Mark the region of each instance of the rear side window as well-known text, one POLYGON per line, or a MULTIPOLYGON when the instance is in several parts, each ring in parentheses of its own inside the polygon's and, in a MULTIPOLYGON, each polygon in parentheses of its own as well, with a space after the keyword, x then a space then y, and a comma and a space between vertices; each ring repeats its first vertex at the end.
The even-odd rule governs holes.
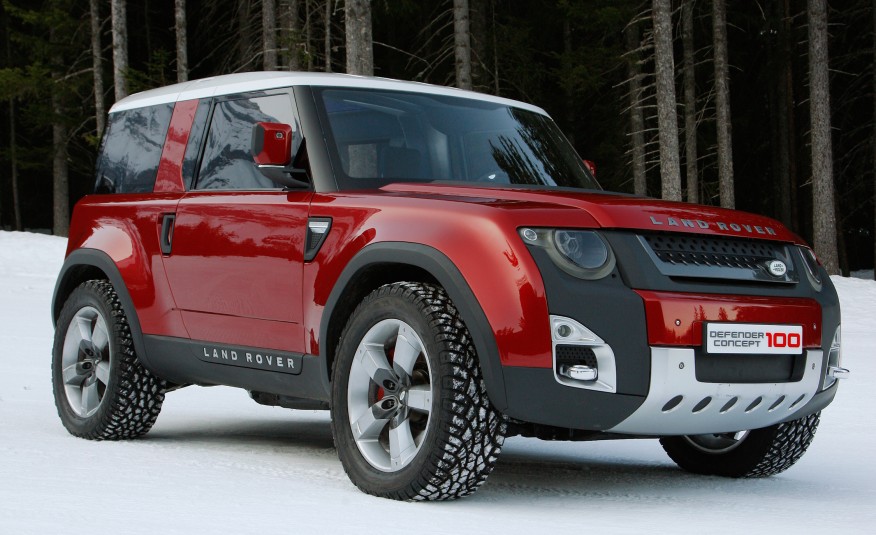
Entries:
POLYGON ((294 137, 292 151, 293 156, 301 142, 301 135, 295 116, 291 94, 279 94, 221 101, 216 103, 213 111, 201 165, 198 175, 196 189, 260 189, 279 188, 279 186, 261 173, 255 164, 251 152, 252 128, 256 122, 272 122, 292 125, 294 137))
POLYGON ((95 193, 140 193, 152 191, 156 180, 157 170, 173 109, 173 104, 158 105, 112 113, 109 117, 109 125, 96 166, 96 175, 95 193))

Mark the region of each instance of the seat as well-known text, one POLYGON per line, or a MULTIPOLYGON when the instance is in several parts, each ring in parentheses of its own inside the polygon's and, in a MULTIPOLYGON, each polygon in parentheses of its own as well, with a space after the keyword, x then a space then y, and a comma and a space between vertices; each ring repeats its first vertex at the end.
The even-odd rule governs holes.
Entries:
POLYGON ((419 151, 415 149, 400 147, 386 146, 381 152, 381 166, 383 178, 402 179, 421 179, 426 178, 422 168, 422 158, 419 151))

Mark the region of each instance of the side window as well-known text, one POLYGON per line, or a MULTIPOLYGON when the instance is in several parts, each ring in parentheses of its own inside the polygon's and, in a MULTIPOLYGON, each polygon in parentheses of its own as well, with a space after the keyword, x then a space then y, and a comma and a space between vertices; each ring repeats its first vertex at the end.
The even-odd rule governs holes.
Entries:
POLYGON ((173 103, 116 112, 110 115, 108 128, 96 166, 96 174, 95 193, 139 193, 152 191, 156 180, 157 170, 173 109, 173 103))
POLYGON ((259 171, 252 158, 251 147, 252 126, 258 122, 274 122, 292 125, 295 137, 292 149, 294 155, 301 143, 300 129, 295 118, 291 94, 282 94, 222 101, 215 104, 207 136, 207 140, 195 189, 262 189, 280 187, 259 171))

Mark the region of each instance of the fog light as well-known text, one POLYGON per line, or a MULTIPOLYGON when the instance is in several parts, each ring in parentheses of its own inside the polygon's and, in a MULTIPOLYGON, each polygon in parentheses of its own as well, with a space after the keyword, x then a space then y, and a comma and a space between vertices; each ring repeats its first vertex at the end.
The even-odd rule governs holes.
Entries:
POLYGON ((615 358, 611 347, 589 329, 572 318, 550 315, 554 376, 558 382, 566 386, 612 393, 617 391, 615 358))
POLYGON ((598 373, 597 369, 584 365, 574 365, 572 366, 562 366, 560 369, 560 374, 571 379, 579 381, 595 381, 598 377, 598 373))

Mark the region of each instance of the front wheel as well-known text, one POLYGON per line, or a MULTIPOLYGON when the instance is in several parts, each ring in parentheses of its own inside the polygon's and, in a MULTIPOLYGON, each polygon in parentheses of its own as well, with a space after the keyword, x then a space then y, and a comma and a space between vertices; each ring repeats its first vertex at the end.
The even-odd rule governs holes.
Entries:
POLYGON ((366 297, 353 313, 341 337, 333 372, 332 399, 332 430, 339 457, 351 481, 365 493, 400 500, 440 500, 458 498, 472 493, 486 480, 499 455, 505 432, 505 419, 489 402, 470 335, 443 289, 429 284, 403 282, 383 286, 366 297))
POLYGON ((819 422, 819 412, 802 418, 755 430, 730 433, 664 437, 659 441, 671 459, 682 468, 693 473, 739 478, 768 477, 785 471, 800 459, 812 441, 819 422))

